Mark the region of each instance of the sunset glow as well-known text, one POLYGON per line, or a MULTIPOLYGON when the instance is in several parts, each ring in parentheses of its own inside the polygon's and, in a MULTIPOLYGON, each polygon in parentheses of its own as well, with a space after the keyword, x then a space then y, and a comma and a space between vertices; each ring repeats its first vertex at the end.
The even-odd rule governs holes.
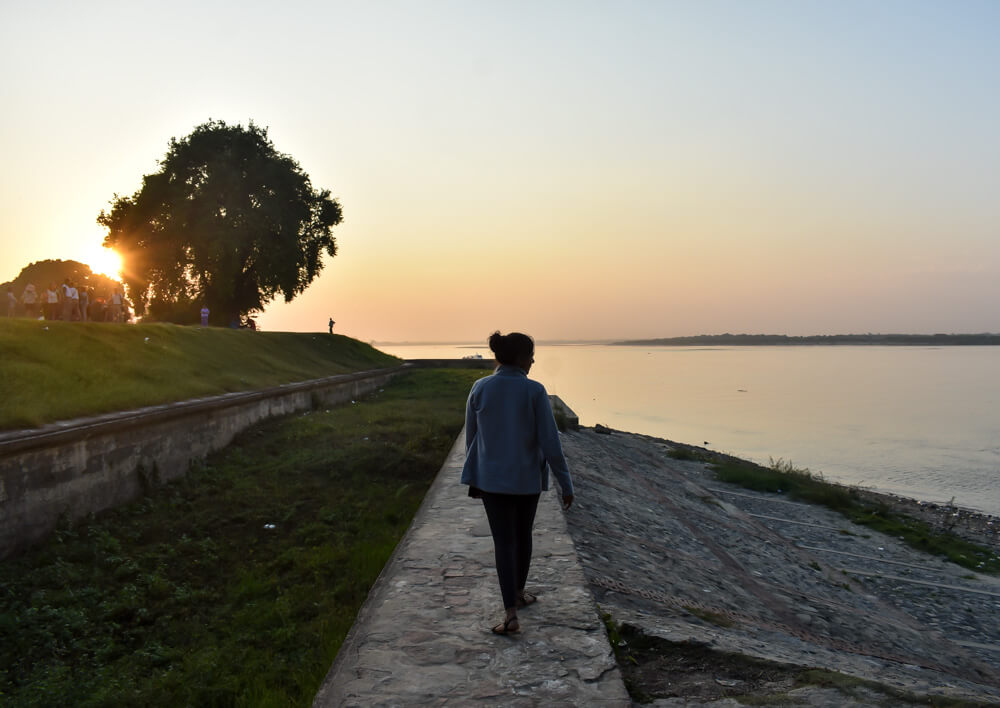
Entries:
POLYGON ((1000 332, 1000 132, 1000 74, 1000 2, 902 0, 822 2, 720 0, 631 3, 299 3, 241 15, 237 33, 227 4, 182 1, 130 15, 107 3, 78 4, 53 13, 48 3, 5 3, 0 10, 0 60, 10 69, 0 121, 0 283, 33 261, 49 258, 83 259, 97 271, 117 275, 121 261, 100 247, 102 231, 87 231, 116 194, 131 195, 155 172, 170 143, 210 118, 266 126, 277 149, 298 161, 316 188, 329 189, 343 206, 344 222, 334 229, 339 254, 298 298, 270 303, 259 319, 266 330, 323 331, 332 315, 340 332, 368 341, 479 341, 494 329, 523 329, 544 340, 616 339, 722 333, 1000 332), (99 100, 101 83, 113 74, 120 89, 113 102, 99 100), (267 54, 243 39, 259 33, 270 37, 267 54), (119 67, 120 56, 134 53, 149 60, 119 67), (56 129, 58 116, 75 116, 67 129, 56 129), (176 51, 179 31, 189 51, 176 51))
POLYGON ((88 265, 93 273, 97 274, 101 274, 116 280, 120 280, 123 266, 121 256, 114 250, 102 246, 99 244, 87 250, 86 254, 81 260, 88 265))

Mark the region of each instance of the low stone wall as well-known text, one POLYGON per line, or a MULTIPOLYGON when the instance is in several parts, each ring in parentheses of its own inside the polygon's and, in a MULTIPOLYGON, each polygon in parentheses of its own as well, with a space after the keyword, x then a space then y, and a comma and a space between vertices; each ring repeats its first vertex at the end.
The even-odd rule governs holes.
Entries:
POLYGON ((553 394, 549 396, 554 415, 558 424, 561 417, 563 426, 560 426, 561 431, 564 426, 566 430, 576 430, 580 427, 578 415, 558 396, 553 394))
POLYGON ((408 363, 397 367, 322 378, 260 390, 198 399, 53 424, 37 429, 0 433, 0 558, 10 556, 46 537, 63 517, 70 522, 136 499, 157 484, 182 476, 193 462, 227 446, 239 432, 267 418, 349 401, 378 388, 414 365, 408 363))

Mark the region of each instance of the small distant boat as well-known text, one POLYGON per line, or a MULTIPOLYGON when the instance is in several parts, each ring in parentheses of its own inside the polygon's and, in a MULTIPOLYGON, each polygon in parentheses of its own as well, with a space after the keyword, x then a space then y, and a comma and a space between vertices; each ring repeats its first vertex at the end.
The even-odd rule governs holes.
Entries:
POLYGON ((461 357, 464 359, 483 359, 482 355, 478 353, 475 354, 469 355, 468 355, 461 357))

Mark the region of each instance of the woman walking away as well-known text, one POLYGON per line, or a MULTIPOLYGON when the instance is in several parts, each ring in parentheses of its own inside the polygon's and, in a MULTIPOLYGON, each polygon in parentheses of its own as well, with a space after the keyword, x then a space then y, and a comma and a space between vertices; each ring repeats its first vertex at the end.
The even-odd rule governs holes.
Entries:
POLYGON ((469 395, 466 414, 466 459, 460 482, 470 485, 469 496, 482 499, 493 537, 497 572, 505 611, 504 621, 491 629, 494 633, 508 635, 521 630, 516 610, 536 602, 537 598, 525 590, 532 552, 532 528, 540 493, 548 488, 548 467, 558 479, 565 510, 573 503, 573 485, 563 453, 548 396, 542 384, 526 378, 534 359, 534 343, 531 337, 520 333, 501 334, 496 332, 489 337, 489 345, 499 363, 493 375, 476 381, 469 395))

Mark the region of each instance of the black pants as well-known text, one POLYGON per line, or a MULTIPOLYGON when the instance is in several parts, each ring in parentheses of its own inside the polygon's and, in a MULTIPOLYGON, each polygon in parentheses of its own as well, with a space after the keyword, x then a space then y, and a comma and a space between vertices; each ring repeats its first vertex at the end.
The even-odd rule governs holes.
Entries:
POLYGON ((494 542, 495 560, 501 591, 505 608, 516 607, 518 593, 524 588, 529 570, 532 552, 532 528, 540 495, 514 495, 493 493, 482 491, 482 499, 494 542))

